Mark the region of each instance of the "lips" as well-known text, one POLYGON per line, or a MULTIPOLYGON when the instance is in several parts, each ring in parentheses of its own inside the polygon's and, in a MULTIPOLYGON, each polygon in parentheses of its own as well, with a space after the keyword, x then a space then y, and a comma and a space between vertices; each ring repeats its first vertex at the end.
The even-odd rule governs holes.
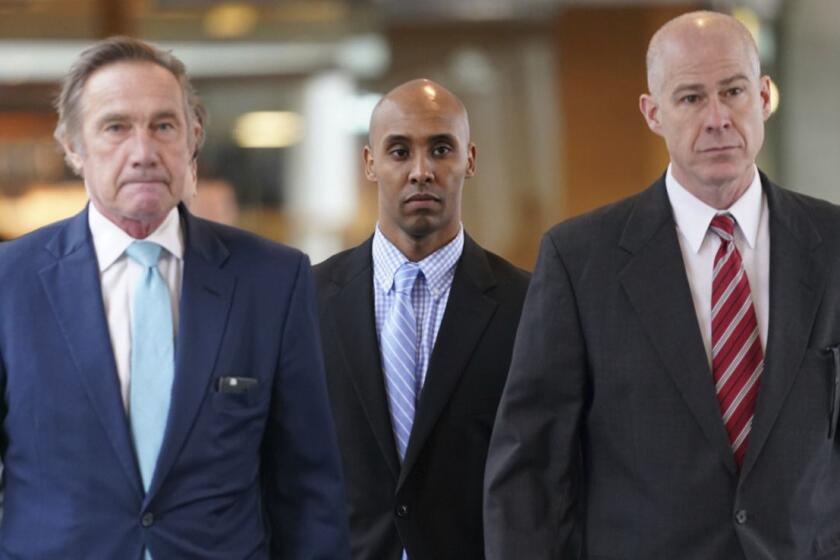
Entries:
POLYGON ((700 150, 703 153, 720 153, 738 149, 741 147, 737 145, 726 145, 724 146, 716 146, 704 148, 700 150))
POLYGON ((168 178, 164 177, 154 176, 149 177, 136 177, 124 179, 119 183, 121 187, 130 185, 134 185, 138 186, 162 184, 165 185, 169 183, 168 178))
POLYGON ((440 201, 440 197, 438 197, 430 193, 415 193, 406 198, 405 201, 406 203, 415 202, 436 202, 440 201))

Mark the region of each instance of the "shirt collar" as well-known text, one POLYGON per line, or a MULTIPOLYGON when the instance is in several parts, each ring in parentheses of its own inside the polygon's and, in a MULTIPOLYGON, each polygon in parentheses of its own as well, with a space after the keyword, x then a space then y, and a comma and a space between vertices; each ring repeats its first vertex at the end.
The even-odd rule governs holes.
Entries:
POLYGON ((665 179, 667 192, 677 226, 686 239, 692 251, 698 253, 712 220, 716 214, 726 212, 732 214, 750 248, 755 247, 763 205, 763 194, 759 175, 755 165, 753 179, 747 190, 731 207, 723 211, 713 208, 697 198, 682 186, 673 175, 671 165, 669 165, 665 179))
MULTIPOLYGON (((93 203, 88 203, 88 221, 98 262, 100 272, 104 272, 123 255, 127 247, 135 240, 124 231, 98 211, 93 203)), ((183 259, 183 241, 179 214, 177 207, 172 209, 157 229, 144 239, 159 244, 178 260, 183 259)))
MULTIPOLYGON (((454 273, 454 269, 463 251, 464 239, 463 225, 461 225, 458 233, 454 239, 417 263, 424 275, 428 289, 436 300, 451 283, 454 273)), ((392 290, 394 282, 394 275, 399 267, 409 260, 398 248, 385 237, 377 223, 374 234, 372 249, 374 276, 377 282, 386 294, 392 290)))

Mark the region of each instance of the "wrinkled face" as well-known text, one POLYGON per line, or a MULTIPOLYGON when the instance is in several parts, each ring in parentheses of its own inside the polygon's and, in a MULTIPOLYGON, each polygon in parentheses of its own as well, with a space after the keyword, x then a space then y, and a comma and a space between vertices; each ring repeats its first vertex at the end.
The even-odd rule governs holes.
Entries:
POLYGON ((769 116, 770 105, 769 78, 757 76, 755 63, 743 41, 731 34, 721 34, 712 38, 674 40, 663 53, 661 63, 662 84, 648 97, 649 105, 646 109, 642 99, 642 110, 651 129, 664 138, 672 161, 674 176, 690 191, 695 192, 704 188, 743 183, 744 188, 753 176, 752 166, 764 140, 764 122, 769 116))
POLYGON ((401 233, 417 240, 431 237, 438 238, 444 243, 454 238, 460 228, 462 191, 465 178, 473 176, 475 169, 475 148, 468 140, 468 124, 464 112, 451 104, 391 102, 381 108, 370 138, 371 143, 364 151, 365 171, 368 179, 378 183, 379 219, 381 230, 391 240, 401 233))
POLYGON ((148 62, 127 61, 107 65, 94 72, 87 81, 82 92, 80 130, 75 139, 64 144, 69 159, 83 177, 91 201, 102 214, 118 225, 129 223, 158 224, 180 200, 187 185, 195 180, 195 167, 192 156, 196 131, 188 128, 182 91, 175 76, 161 66, 148 62))

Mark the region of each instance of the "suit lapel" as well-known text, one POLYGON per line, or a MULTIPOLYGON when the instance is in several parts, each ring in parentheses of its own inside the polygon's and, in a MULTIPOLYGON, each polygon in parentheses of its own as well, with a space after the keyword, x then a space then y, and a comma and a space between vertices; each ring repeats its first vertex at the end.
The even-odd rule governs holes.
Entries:
POLYGON ((397 488, 401 486, 413 467, 439 417, 457 384, 497 306, 497 302, 484 293, 495 285, 495 279, 483 251, 472 239, 465 235, 463 254, 457 265, 440 330, 436 338, 425 381, 420 397, 411 434, 397 488))
POLYGON ((706 437, 733 475, 737 472, 715 393, 680 249, 675 225, 663 178, 641 195, 629 218, 620 242, 620 247, 632 255, 620 274, 620 280, 652 343, 682 396, 706 437))
POLYGON ((770 321, 765 352, 765 370, 761 379, 754 420, 742 471, 742 478, 747 476, 755 463, 798 373, 807 345, 825 281, 824 258, 820 258, 821 239, 807 215, 787 193, 771 183, 762 175, 762 183, 768 201, 770 236, 770 321))
POLYGON ((143 493, 140 475, 135 459, 125 410, 123 406, 117 371, 106 320, 96 256, 88 226, 87 209, 67 222, 66 226, 45 247, 57 258, 56 262, 40 271, 40 278, 58 323, 68 345, 83 386, 132 487, 140 498, 143 493))
POLYGON ((235 276, 221 267, 229 257, 228 250, 207 224, 194 218, 182 207, 186 242, 180 308, 180 324, 176 340, 175 372, 170 411, 165 435, 151 485, 146 500, 146 505, 157 491, 171 468, 190 430, 200 405, 205 398, 222 340, 235 287, 235 276))
POLYGON ((326 304, 325 326, 339 343, 342 357, 366 416, 388 466, 396 479, 401 471, 393 434, 387 397, 384 385, 380 354, 377 341, 374 313, 372 260, 371 250, 372 238, 355 250, 344 267, 334 272, 333 280, 338 286, 337 291, 326 304))

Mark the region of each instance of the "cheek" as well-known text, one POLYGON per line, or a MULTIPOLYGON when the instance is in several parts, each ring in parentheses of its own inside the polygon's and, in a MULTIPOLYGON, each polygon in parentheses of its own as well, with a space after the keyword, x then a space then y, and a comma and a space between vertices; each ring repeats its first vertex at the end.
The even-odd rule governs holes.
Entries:
POLYGON ((86 189, 91 197, 104 202, 113 201, 118 197, 119 193, 116 186, 117 182, 116 174, 110 169, 101 165, 94 165, 88 160, 85 165, 84 181, 86 189))

